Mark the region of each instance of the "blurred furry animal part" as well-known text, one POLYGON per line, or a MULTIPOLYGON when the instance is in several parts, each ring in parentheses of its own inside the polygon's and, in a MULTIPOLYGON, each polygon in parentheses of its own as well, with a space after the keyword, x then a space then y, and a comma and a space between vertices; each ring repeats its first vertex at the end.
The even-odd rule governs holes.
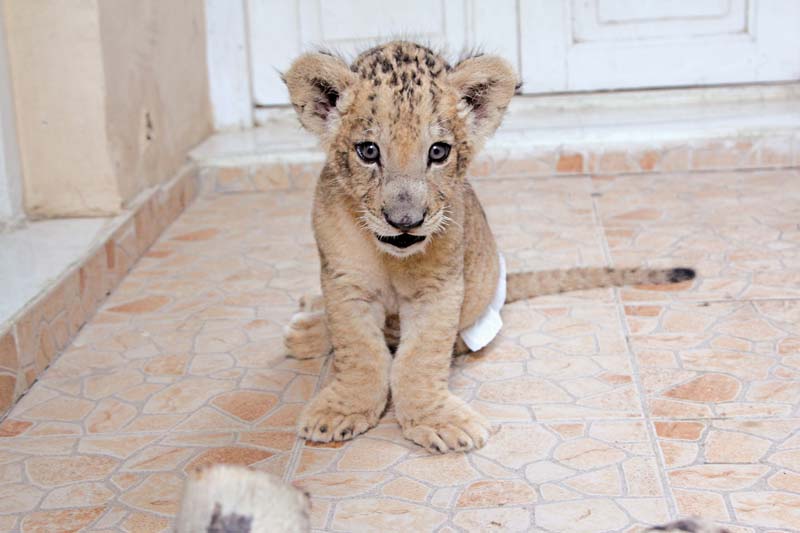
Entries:
POLYGON ((683 532, 690 533, 731 533, 729 529, 722 528, 695 518, 679 520, 662 525, 653 527, 646 531, 661 531, 671 533, 679 533, 683 532))
POLYGON ((272 475, 238 466, 218 464, 192 473, 187 481, 176 525, 176 533, 303 533, 310 530, 309 512, 311 503, 305 493, 272 475))
POLYGON ((394 41, 366 50, 350 64, 330 53, 307 53, 298 58, 283 76, 300 123, 318 138, 327 158, 316 186, 311 218, 320 259, 322 298, 307 300, 286 329, 285 342, 291 353, 302 359, 334 351, 334 378, 304 407, 296 425, 301 438, 319 442, 348 440, 378 424, 391 392, 396 416, 405 437, 433 452, 464 451, 484 446, 492 431, 488 419, 447 389, 453 353, 466 353, 467 343, 476 349, 496 335, 502 322, 494 304, 563 291, 620 285, 677 283, 695 277, 692 269, 598 268, 507 274, 507 292, 503 294, 501 259, 479 199, 466 177, 471 161, 499 125, 520 82, 511 65, 501 58, 482 54, 467 55, 453 65, 435 51, 410 41, 394 41))

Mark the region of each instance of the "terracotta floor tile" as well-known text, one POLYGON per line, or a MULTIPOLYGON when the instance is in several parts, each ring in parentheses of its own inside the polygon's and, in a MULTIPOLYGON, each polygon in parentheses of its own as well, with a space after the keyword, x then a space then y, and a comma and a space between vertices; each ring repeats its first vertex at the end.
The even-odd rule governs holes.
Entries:
POLYGON ((525 532, 530 531, 531 513, 528 509, 518 508, 497 508, 493 509, 467 510, 457 512, 453 519, 453 524, 469 531, 510 531, 525 532))
POLYGON ((121 523, 123 530, 132 533, 142 532, 143 533, 151 533, 160 532, 168 529, 171 524, 170 520, 163 517, 142 513, 132 513, 128 518, 121 523))
POLYGON ((81 420, 94 407, 93 403, 85 400, 70 398, 64 398, 58 397, 42 403, 31 408, 23 412, 21 416, 30 420, 65 421, 70 421, 81 420))
POLYGON ((238 465, 249 466, 271 457, 273 453, 268 451, 250 447, 230 446, 225 447, 213 448, 202 453, 187 464, 184 469, 187 472, 205 467, 212 464, 234 464, 238 465))
POLYGON ((336 505, 332 526, 334 530, 345 531, 375 531, 396 529, 406 531, 435 529, 445 521, 447 515, 424 506, 393 500, 383 500, 364 498, 364 499, 345 501, 336 505))
POLYGON ((212 404, 232 415, 245 421, 252 422, 261 417, 272 409, 278 402, 278 398, 272 394, 249 391, 238 391, 221 395, 214 399, 212 404))
POLYGON ((33 456, 54 455, 65 456, 73 452, 78 439, 74 437, 55 437, 49 436, 32 439, 26 438, 16 438, 0 439, 0 458, 4 458, 0 462, 5 462, 5 459, 12 458, 18 458, 22 454, 33 456))
POLYGON ((215 395, 232 388, 234 384, 229 381, 222 381, 205 378, 187 378, 160 391, 150 398, 143 408, 143 413, 152 414, 187 413, 194 411, 215 395))
POLYGON ((140 484, 120 497, 120 500, 130 506, 141 510, 163 514, 174 515, 178 509, 178 505, 183 484, 182 476, 172 473, 156 473, 150 475, 140 484))
POLYGON ((290 462, 292 459, 292 454, 289 452, 275 454, 268 458, 258 462, 251 466, 256 470, 264 471, 280 478, 285 478, 289 470, 290 462))
POLYGON ((391 477, 384 473, 348 473, 332 472, 300 477, 293 482, 294 485, 317 497, 338 497, 342 498, 356 496, 372 491, 391 477))
POLYGON ((238 442, 272 449, 275 450, 287 451, 291 450, 298 441, 296 433, 292 431, 263 431, 261 432, 246 432, 240 433, 238 442))
POLYGON ((536 523, 546 529, 553 531, 573 531, 577 532, 618 531, 629 523, 629 519, 623 509, 611 499, 592 499, 581 501, 572 501, 540 504, 537 508, 536 523))
POLYGON ((229 429, 246 429, 247 425, 231 417, 225 415, 209 407, 201 407, 182 422, 175 427, 173 431, 205 431, 229 429))
POLYGON ((382 487, 382 494, 389 496, 417 502, 424 502, 430 493, 430 489, 423 484, 408 478, 400 478, 393 480, 382 487))
POLYGON ((6 418, 0 425, 0 437, 12 437, 23 433, 33 425, 33 422, 27 421, 15 420, 11 418, 6 418))
POLYGON ((714 416, 797 416, 800 393, 797 382, 800 371, 800 362, 792 343, 800 334, 800 301, 762 301, 757 302, 674 303, 659 307, 658 313, 648 317, 626 308, 626 318, 632 334, 630 342, 638 364, 644 391, 647 396, 651 414, 656 417, 703 418, 714 416), (781 346, 786 346, 785 353, 781 353, 781 346), (686 318, 677 321, 673 317, 686 318))
POLYGON ((50 492, 41 505, 41 509, 46 509, 96 506, 104 504, 109 501, 114 497, 114 492, 105 486, 103 483, 94 482, 92 483, 81 483, 65 487, 61 487, 50 492))
POLYGON ((192 450, 175 447, 158 446, 148 447, 148 448, 132 457, 122 465, 122 471, 171 471, 176 469, 178 465, 194 454, 192 450))
MULTIPOLYGON (((800 431, 800 418, 779 420, 771 419, 756 420, 726 419, 702 422, 701 437, 695 441, 680 443, 692 449, 691 458, 678 464, 667 463, 667 475, 679 510, 684 514, 695 514, 709 519, 746 526, 783 528, 794 531, 800 527, 800 516, 797 512, 800 495, 800 439, 795 438, 800 431)), ((681 435, 666 435, 658 438, 662 453, 667 457, 671 446, 681 435)))
POLYGON ((500 480, 498 481, 480 481, 470 484, 461 492, 456 503, 456 507, 462 508, 496 506, 519 505, 529 504, 537 500, 536 492, 525 481, 512 481, 500 480))
POLYGON ((88 437, 80 440, 78 447, 78 451, 89 454, 99 453, 111 455, 123 459, 129 457, 132 453, 156 440, 157 436, 149 435, 129 435, 119 436, 118 435, 103 437, 88 437))
POLYGON ((68 457, 35 457, 25 461, 27 473, 30 479, 35 483, 41 486, 50 487, 57 486, 77 481, 105 479, 115 468, 118 463, 114 458, 100 455, 89 455, 83 456, 75 455, 68 457))
POLYGON ((787 183, 798 180, 798 171, 781 169, 767 171, 698 173, 672 175, 612 176, 604 180, 594 180, 592 184, 603 224, 607 227, 621 227, 694 224, 737 225, 744 223, 783 225, 799 214, 800 188, 787 187, 787 183))
POLYGON ((106 433, 118 431, 137 415, 137 409, 129 404, 124 403, 114 399, 105 399, 98 403, 96 408, 89 415, 86 419, 84 424, 88 433, 106 433))
POLYGON ((0 513, 6 514, 11 513, 22 513, 30 511, 36 507, 43 495, 44 491, 29 484, 16 483, 0 485, 0 513))
POLYGON ((103 513, 105 507, 89 507, 87 508, 58 510, 54 511, 39 511, 25 516, 22 521, 22 531, 26 533, 30 532, 63 531, 78 531, 92 523, 95 520, 103 513))

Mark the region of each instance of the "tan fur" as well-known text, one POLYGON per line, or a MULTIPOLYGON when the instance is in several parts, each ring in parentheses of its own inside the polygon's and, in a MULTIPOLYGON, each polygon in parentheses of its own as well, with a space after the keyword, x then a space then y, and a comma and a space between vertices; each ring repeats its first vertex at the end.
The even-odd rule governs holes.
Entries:
MULTIPOLYGON (((319 136, 328 158, 317 184, 312 215, 321 264, 322 299, 300 310, 286 329, 286 343, 291 353, 303 359, 334 351, 334 378, 301 412, 297 428, 302 437, 320 442, 348 439, 374 426, 385 408, 390 391, 404 436, 434 452, 480 448, 491 434, 488 421, 447 389, 452 352, 466 349, 456 335, 474 323, 491 300, 497 286, 499 267, 495 242, 478 199, 465 177, 467 166, 486 139, 498 126, 517 85, 516 73, 503 59, 487 56, 471 57, 453 66, 427 48, 409 42, 394 42, 363 52, 350 67, 334 56, 310 53, 297 59, 284 78, 302 125, 319 136), (420 226, 403 233, 391 226, 388 215, 426 213, 420 226), (357 155, 356 144, 370 141, 380 146, 380 163, 368 162, 357 155), (439 164, 428 161, 429 146, 439 141, 451 146, 450 156, 439 164), (378 239, 414 236, 425 239, 404 249, 378 239)), ((522 274, 509 276, 511 297, 526 297, 547 292, 657 279, 643 271, 645 277, 617 271, 585 270, 563 275, 522 274)))
POLYGON ((661 285, 693 279, 694 273, 688 269, 652 269, 630 268, 572 268, 574 269, 512 273, 507 276, 507 303, 543 295, 603 287, 611 287, 633 285, 661 285))

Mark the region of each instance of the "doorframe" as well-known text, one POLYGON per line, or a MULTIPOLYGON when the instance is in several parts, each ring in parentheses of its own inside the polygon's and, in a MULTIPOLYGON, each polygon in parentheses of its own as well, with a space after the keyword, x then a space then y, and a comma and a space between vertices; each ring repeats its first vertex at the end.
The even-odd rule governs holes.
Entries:
POLYGON ((254 124, 250 66, 250 45, 248 31, 248 13, 246 0, 205 0, 207 74, 212 111, 214 129, 218 131, 252 128, 254 124))
POLYGON ((23 176, 16 127, 16 121, 11 74, 7 46, 5 24, 4 5, 0 1, 0 231, 15 227, 22 223, 25 217, 23 202, 23 176))

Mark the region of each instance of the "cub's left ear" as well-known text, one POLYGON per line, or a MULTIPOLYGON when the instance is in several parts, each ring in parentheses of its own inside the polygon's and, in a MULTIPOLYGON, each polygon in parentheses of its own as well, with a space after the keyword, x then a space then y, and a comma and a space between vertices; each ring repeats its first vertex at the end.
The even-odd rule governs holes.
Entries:
POLYGON ((472 117, 472 132, 480 143, 493 134, 500 124, 509 102, 519 84, 517 76, 510 64, 502 58, 494 56, 478 56, 459 62, 449 74, 450 83, 459 93, 461 100, 460 106, 472 117))
POLYGON ((302 125, 311 132, 324 139, 330 133, 341 108, 342 95, 352 86, 356 78, 349 68, 340 58, 324 53, 307 53, 295 60, 290 68, 282 77, 288 88, 291 102, 302 125))

